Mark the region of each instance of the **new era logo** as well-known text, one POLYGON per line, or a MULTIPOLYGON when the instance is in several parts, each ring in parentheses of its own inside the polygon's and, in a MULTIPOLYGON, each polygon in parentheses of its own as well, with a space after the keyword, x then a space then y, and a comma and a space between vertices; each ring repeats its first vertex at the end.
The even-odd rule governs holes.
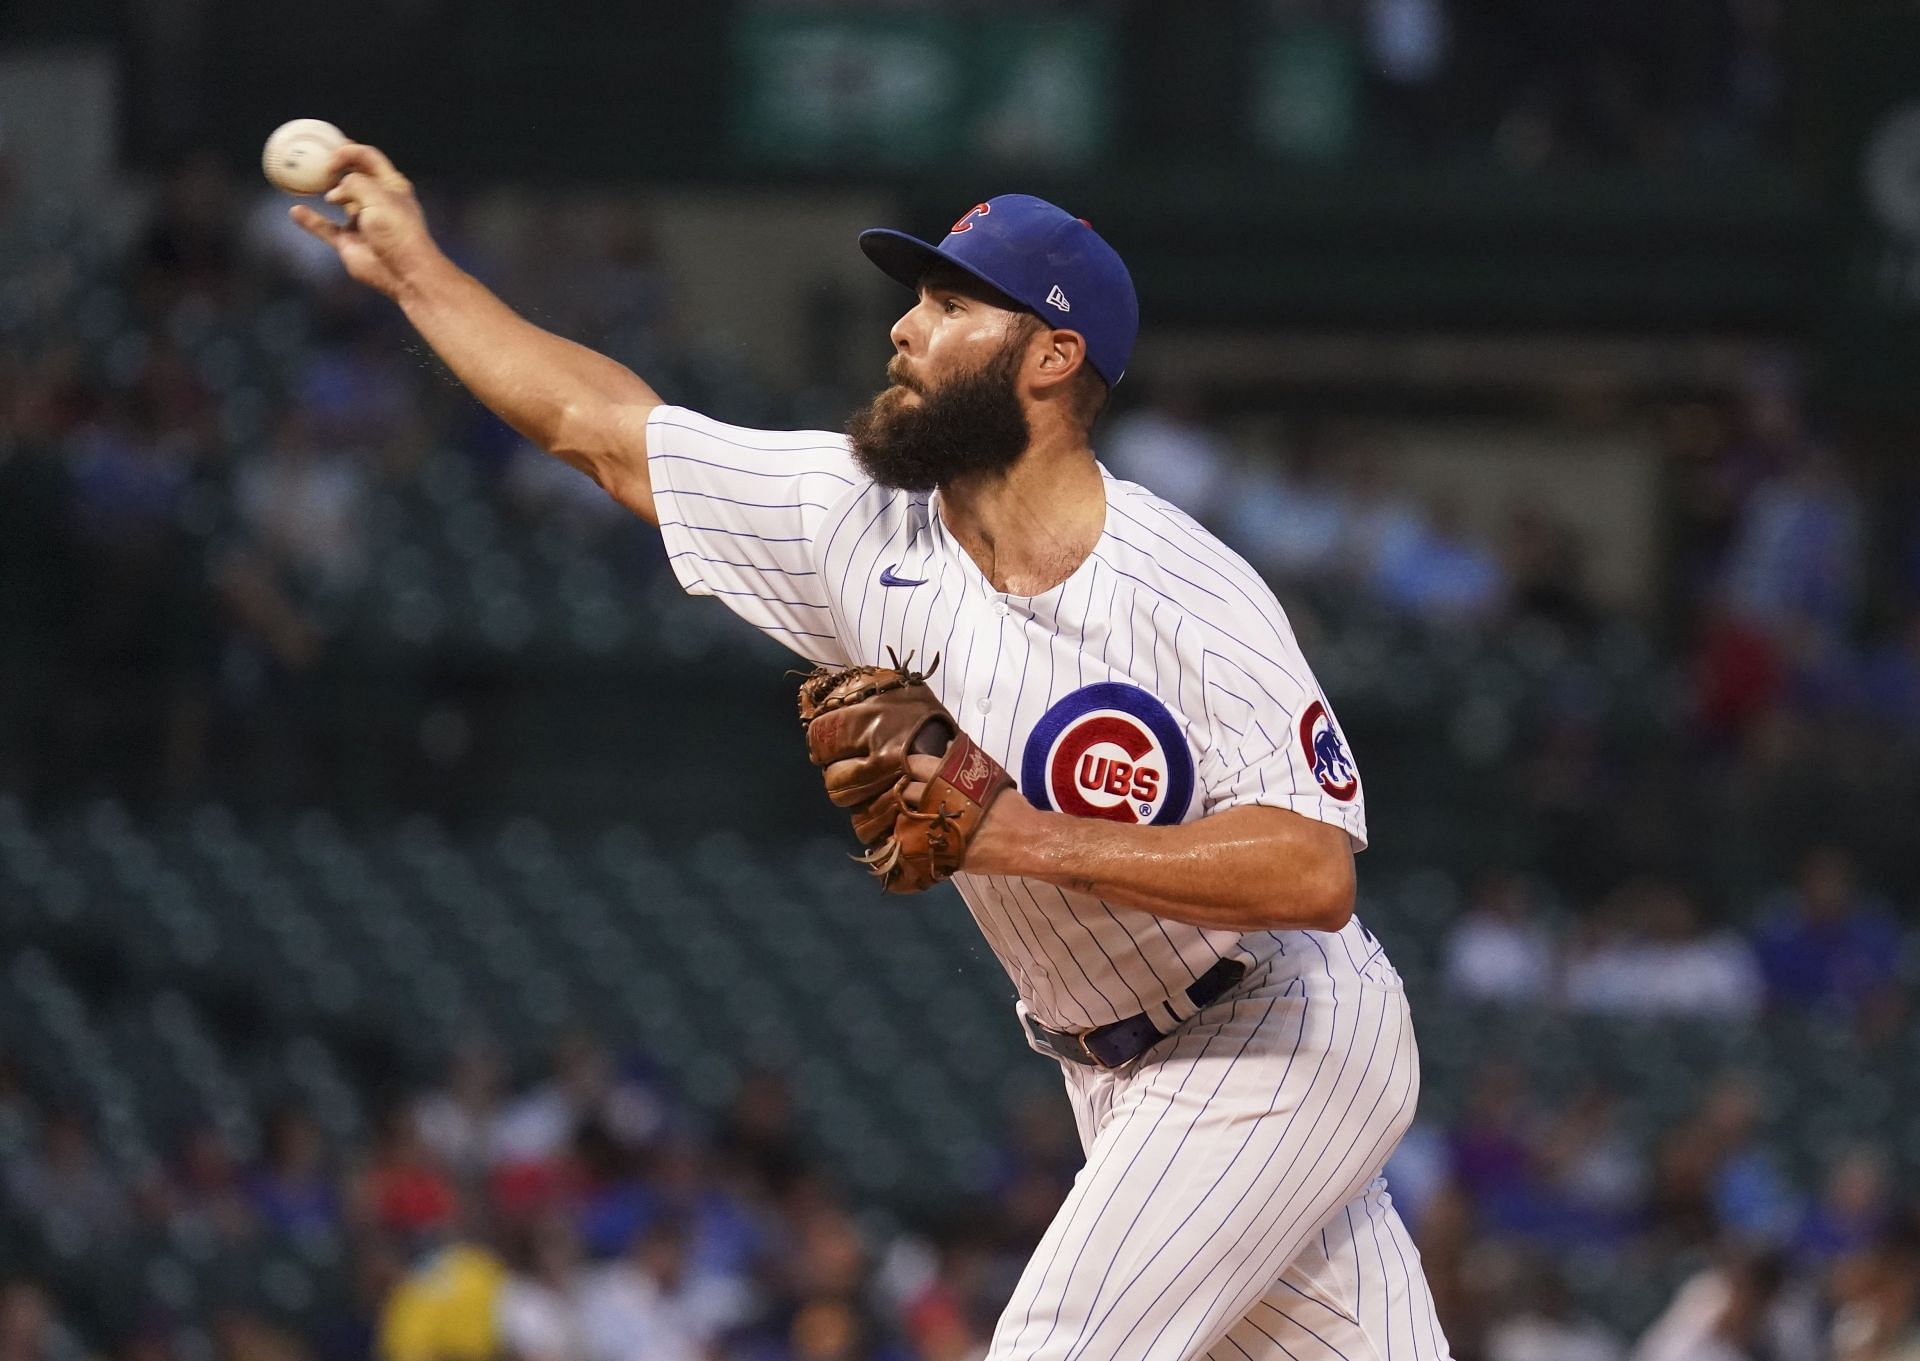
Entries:
POLYGON ((1060 286, 1056 284, 1051 289, 1045 300, 1050 305, 1055 307, 1063 312, 1070 312, 1071 306, 1060 286))

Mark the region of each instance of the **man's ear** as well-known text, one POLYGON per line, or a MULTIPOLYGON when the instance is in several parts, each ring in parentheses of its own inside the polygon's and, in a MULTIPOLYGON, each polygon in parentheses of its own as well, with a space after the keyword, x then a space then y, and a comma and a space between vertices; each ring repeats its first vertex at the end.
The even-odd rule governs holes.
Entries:
POLYGON ((1085 339, 1077 332, 1064 329, 1052 329, 1041 333, 1039 349, 1039 361, 1035 376, 1037 385, 1046 388, 1053 388, 1072 379, 1087 362, 1085 339))

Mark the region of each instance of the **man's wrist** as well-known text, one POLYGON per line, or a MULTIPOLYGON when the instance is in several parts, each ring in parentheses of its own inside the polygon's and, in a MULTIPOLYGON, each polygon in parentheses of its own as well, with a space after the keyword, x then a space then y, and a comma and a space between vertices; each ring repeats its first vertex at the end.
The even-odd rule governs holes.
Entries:
POLYGON ((1014 877, 1043 877, 1052 824, 1063 816, 1035 808, 1017 789, 1010 789, 995 801, 977 836, 966 868, 973 872, 1014 877))
POLYGON ((429 310, 446 300, 466 275, 445 254, 430 243, 406 267, 395 271, 395 300, 410 316, 429 310))

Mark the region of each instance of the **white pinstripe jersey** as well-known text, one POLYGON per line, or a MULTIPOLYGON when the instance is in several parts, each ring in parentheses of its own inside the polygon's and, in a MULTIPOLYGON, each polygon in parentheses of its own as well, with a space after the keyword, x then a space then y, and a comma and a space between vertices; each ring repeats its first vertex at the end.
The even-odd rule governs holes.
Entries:
MULTIPOLYGON (((998 593, 940 520, 937 495, 880 488, 858 470, 843 434, 759 431, 725 425, 681 408, 661 406, 648 420, 649 466, 662 531, 673 570, 689 593, 716 595, 744 619, 811 660, 836 664, 884 663, 891 648, 923 665, 940 656, 930 683, 960 724, 1011 772, 1024 795, 1041 807, 1128 822, 1179 823, 1249 803, 1276 806, 1346 828, 1357 848, 1365 845, 1364 796, 1341 735, 1275 597, 1252 569, 1191 518, 1139 486, 1106 476, 1107 520, 1092 553, 1064 583, 1032 598, 998 593)), ((1239 932, 1199 929, 1033 880, 959 873, 954 882, 1033 1015, 1054 1028, 1088 1028, 1148 1010, 1179 993, 1242 940, 1239 932)))

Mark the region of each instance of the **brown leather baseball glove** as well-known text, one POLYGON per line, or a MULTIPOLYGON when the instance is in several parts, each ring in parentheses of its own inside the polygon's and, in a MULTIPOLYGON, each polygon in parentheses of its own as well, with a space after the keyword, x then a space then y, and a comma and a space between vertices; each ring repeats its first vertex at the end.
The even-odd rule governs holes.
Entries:
POLYGON ((812 762, 822 768, 830 800, 851 814, 855 834, 867 851, 858 857, 891 893, 918 892, 951 876, 962 864, 968 843, 994 800, 1013 783, 1006 771, 961 730, 925 681, 939 662, 922 674, 893 655, 891 667, 816 668, 799 686, 798 708, 812 762), (912 807, 904 801, 914 779, 906 761, 912 753, 946 757, 912 807))

